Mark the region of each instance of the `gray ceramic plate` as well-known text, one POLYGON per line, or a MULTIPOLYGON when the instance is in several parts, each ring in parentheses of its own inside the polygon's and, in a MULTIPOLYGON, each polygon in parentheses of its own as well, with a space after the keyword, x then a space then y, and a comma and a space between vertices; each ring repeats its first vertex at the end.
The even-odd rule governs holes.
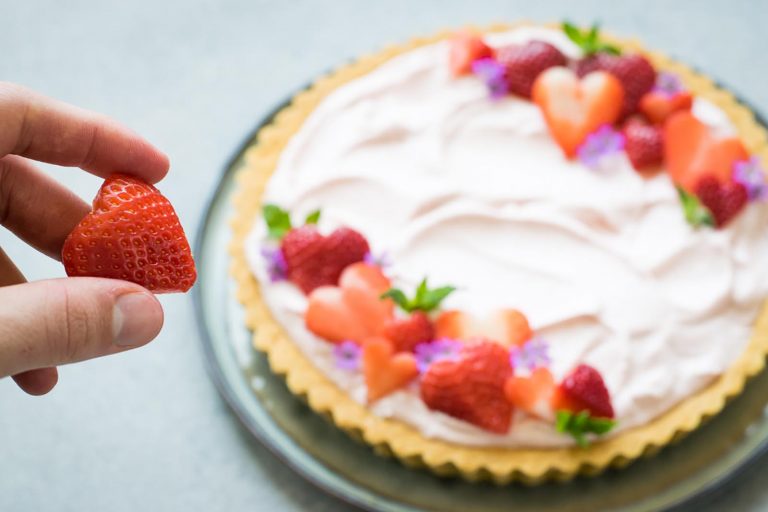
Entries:
MULTIPOLYGON (((250 347, 250 333, 245 329, 242 310, 235 298, 233 284, 228 275, 227 246, 231 235, 228 227, 235 174, 242 164, 242 152, 255 141, 252 136, 228 166, 208 209, 196 242, 199 282, 193 293, 211 376, 225 399, 250 432, 296 472, 322 489, 348 502, 370 510, 393 511, 437 510, 454 511, 585 511, 608 510, 623 511, 693 509, 716 492, 720 492, 741 472, 752 466, 768 452, 768 373, 761 374, 717 417, 676 446, 666 448, 654 458, 637 462, 623 470, 610 471, 597 478, 580 478, 568 484, 552 484, 532 488, 516 485, 501 487, 437 478, 426 472, 407 469, 395 461, 375 456, 370 448, 353 441, 290 394, 281 378, 272 375, 264 357, 250 347)), ((271 121, 269 115, 260 126, 271 121)))

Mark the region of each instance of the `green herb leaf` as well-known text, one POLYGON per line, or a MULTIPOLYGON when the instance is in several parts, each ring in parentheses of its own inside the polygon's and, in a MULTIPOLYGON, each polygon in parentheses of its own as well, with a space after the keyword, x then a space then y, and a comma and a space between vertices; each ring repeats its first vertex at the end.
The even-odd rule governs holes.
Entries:
POLYGON ((385 292, 380 295, 380 299, 390 298, 402 309, 406 311, 411 311, 407 308, 409 308, 410 303, 407 297, 402 290, 395 288, 391 288, 385 292))
POLYGON ((596 51, 597 52, 607 53, 613 55, 621 55, 621 50, 617 46, 606 43, 600 43, 596 51))
POLYGON ((618 47, 601 41, 599 34, 599 23, 595 23, 589 30, 583 31, 573 24, 565 20, 562 25, 562 29, 568 38, 581 49, 586 57, 599 53, 607 53, 615 55, 620 55, 621 51, 618 47))
POLYGON ((562 24, 562 28, 567 37, 573 42, 580 47, 585 43, 585 39, 582 34, 580 30, 573 24, 568 21, 564 21, 562 24))
POLYGON ((428 290, 421 303, 421 308, 425 311, 431 311, 437 308, 442 301, 444 299, 457 289, 452 286, 444 286, 432 290, 428 290))
POLYGON ((311 212, 306 216, 305 220, 305 224, 317 224, 320 218, 321 214, 321 211, 322 210, 318 209, 311 212))
POLYGON ((289 213, 278 206, 273 204, 266 204, 262 210, 263 216, 268 228, 268 234, 270 238, 278 240, 282 238, 292 227, 291 221, 289 213))
POLYGON ((456 289, 452 286, 445 286, 433 289, 429 288, 426 277, 420 282, 415 291, 414 297, 410 299, 399 289, 393 288, 382 294, 380 298, 391 298, 400 308, 409 313, 418 310, 428 312, 435 310, 446 297, 456 289))
POLYGON ((696 195, 691 194, 681 187, 677 187, 678 194, 681 202, 686 220, 694 229, 703 226, 715 227, 715 222, 714 217, 707 207, 703 205, 696 195))
POLYGON ((614 420, 607 418, 592 417, 588 411, 584 410, 576 414, 566 410, 558 410, 556 413, 556 430, 561 433, 570 434, 581 448, 589 446, 589 441, 587 434, 603 435, 611 430, 617 424, 614 420))

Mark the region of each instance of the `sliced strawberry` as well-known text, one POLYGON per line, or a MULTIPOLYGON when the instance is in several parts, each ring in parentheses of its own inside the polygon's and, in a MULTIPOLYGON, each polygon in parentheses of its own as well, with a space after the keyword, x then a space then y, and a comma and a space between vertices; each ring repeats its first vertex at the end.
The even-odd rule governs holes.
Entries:
POLYGON ((600 71, 588 74, 581 81, 570 69, 563 67, 552 67, 541 73, 534 83, 532 94, 533 101, 538 104, 541 109, 550 132, 567 157, 573 157, 585 138, 604 124, 613 124, 618 118, 622 108, 623 90, 621 83, 611 74, 600 71))
POLYGON ((313 225, 305 225, 289 231, 283 238, 281 242, 281 249, 287 265, 287 278, 308 294, 317 287, 337 284, 339 277, 344 269, 351 264, 362 261, 369 250, 368 242, 361 234, 354 230, 344 227, 336 229, 328 236, 322 236, 313 225))
POLYGON ((449 64, 452 74, 457 77, 471 72, 473 62, 483 58, 488 58, 493 56, 493 51, 483 40, 479 35, 465 32, 454 35, 449 42, 450 47, 449 54, 449 64))
POLYGON ((643 170, 660 165, 663 160, 663 135, 660 127, 646 124, 639 120, 631 119, 624 125, 623 132, 625 139, 625 150, 630 161, 636 170, 643 170))
POLYGON ((495 433, 502 434, 509 432, 511 420, 512 406, 506 398, 504 392, 505 383, 512 373, 508 351, 495 343, 483 341, 462 347, 458 360, 441 360, 430 365, 421 380, 421 395, 424 402, 430 409, 437 410, 495 433))
POLYGON ((131 176, 116 174, 106 179, 93 202, 93 210, 73 229, 64 242, 61 256, 68 276, 87 276, 127 280, 139 284, 156 293, 184 292, 190 289, 196 280, 196 269, 189 245, 183 229, 171 204, 155 187, 131 176))
POLYGON ((485 316, 481 317, 465 312, 454 310, 446 311, 440 314, 435 323, 436 338, 447 338, 467 341, 478 338, 488 339, 507 347, 520 346, 532 337, 533 333, 527 319, 524 314, 517 310, 508 308, 494 311, 485 316))
POLYGON ((687 111, 691 109, 693 102, 693 96, 687 91, 678 92, 673 95, 669 95, 662 92, 651 91, 642 96, 639 105, 639 110, 650 122, 659 124, 664 122, 669 116, 678 111, 687 111))
POLYGON ((534 80, 546 69, 556 66, 565 66, 567 62, 565 56, 554 46, 546 42, 534 40, 522 45, 515 45, 499 48, 496 52, 496 58, 505 68, 505 77, 508 83, 508 88, 511 93, 530 99, 534 80))
POLYGON ((614 418, 614 412, 609 393, 601 375, 597 370, 587 364, 581 364, 574 369, 559 385, 552 398, 552 407, 557 410, 564 409, 576 413, 586 410, 593 416, 608 418, 614 418))
POLYGON ((749 159, 748 153, 739 139, 734 137, 719 137, 713 134, 710 128, 695 117, 690 111, 680 111, 671 115, 664 125, 664 161, 668 172, 673 181, 691 193, 700 179, 709 174, 716 178, 721 182, 727 182, 731 180, 734 162, 749 159))
POLYGON ((397 351, 413 351, 418 344, 428 342, 434 340, 434 329, 431 321, 427 315, 421 311, 416 311, 406 317, 393 319, 387 322, 383 330, 383 336, 392 342, 397 351))
POLYGON ((319 337, 335 343, 350 340, 360 343, 367 338, 378 335, 383 331, 385 325, 393 316, 394 304, 389 300, 381 300, 379 295, 390 286, 389 280, 381 273, 381 268, 363 263, 356 263, 346 267, 339 280, 339 286, 326 286, 318 287, 310 293, 305 318, 305 323, 308 329, 319 337))
POLYGON ((363 346, 362 362, 367 391, 367 399, 369 403, 377 400, 405 386, 418 375, 417 363, 413 354, 406 352, 396 353, 391 343, 383 338, 374 337, 364 341, 363 346))
POLYGON ((713 216, 717 227, 723 227, 735 217, 747 204, 749 197, 746 187, 741 183, 732 181, 724 182, 720 182, 715 176, 707 175, 700 179, 695 188, 695 192, 701 201, 709 210, 713 216))
POLYGON ((552 417, 551 401, 555 388, 554 379, 550 371, 544 367, 538 367, 528 376, 513 376, 508 379, 505 385, 505 393, 508 400, 516 407, 532 415, 547 419, 552 417))
POLYGON ((577 66, 577 73, 581 76, 585 76, 590 73, 599 70, 610 73, 620 81, 624 91, 623 103, 620 116, 624 118, 636 112, 641 98, 652 89, 656 80, 656 71, 647 59, 640 54, 614 55, 606 53, 597 53, 579 62, 577 66))

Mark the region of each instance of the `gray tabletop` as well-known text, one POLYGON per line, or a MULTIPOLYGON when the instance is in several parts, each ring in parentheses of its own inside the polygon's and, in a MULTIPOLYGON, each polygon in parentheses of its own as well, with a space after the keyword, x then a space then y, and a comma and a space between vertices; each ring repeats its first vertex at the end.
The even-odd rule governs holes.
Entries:
MULTIPOLYGON (((0 0, 0 79, 18 82, 60 99, 110 115, 138 131, 170 155, 173 170, 161 187, 174 203, 189 234, 195 232, 205 204, 228 158, 267 110, 315 76, 352 56, 382 47, 387 43, 461 24, 524 19, 555 21, 567 17, 585 24, 598 19, 615 32, 638 36, 651 47, 662 49, 712 74, 761 110, 768 111, 768 73, 764 52, 768 44, 768 4, 757 0, 595 1, 445 1, 173 0, 90 1, 84 0, 0 0)), ((0 382, 0 511, 93 510, 132 511, 143 505, 152 510, 345 510, 344 506, 301 481, 252 440, 232 416, 207 377, 189 296, 164 296, 167 324, 158 339, 144 349, 60 369, 60 383, 50 395, 37 399, 21 393, 9 378, 0 382)), ((762 510, 768 508, 768 473, 753 472, 705 510, 762 510)), ((0 244, 32 279, 63 276, 63 268, 0 231, 0 244)), ((100 181, 79 171, 49 167, 50 173, 90 200, 100 181)))

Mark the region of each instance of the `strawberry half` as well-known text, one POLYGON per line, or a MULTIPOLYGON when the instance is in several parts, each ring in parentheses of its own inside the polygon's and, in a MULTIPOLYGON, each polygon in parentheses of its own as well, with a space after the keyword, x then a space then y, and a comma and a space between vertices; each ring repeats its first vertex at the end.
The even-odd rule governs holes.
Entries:
POLYGON ((601 375, 597 370, 587 364, 581 364, 574 369, 559 385, 553 396, 553 409, 564 409, 576 413, 586 410, 593 416, 608 418, 614 418, 614 412, 609 393, 601 375))
POLYGON ((388 321, 385 325, 382 335, 392 342, 396 351, 401 352, 405 351, 408 352, 413 351, 418 344, 434 340, 434 328, 432 323, 428 316, 422 311, 415 311, 408 316, 403 318, 396 318, 388 321))
POLYGON ((511 421, 512 406, 506 398, 504 387, 507 380, 513 372, 509 360, 509 352, 496 343, 482 341, 462 348, 458 360, 441 360, 430 365, 421 380, 421 397, 428 407, 468 422, 486 430, 500 434, 508 433, 511 421))
POLYGON ((670 116, 674 113, 683 110, 690 110, 693 103, 693 97, 688 91, 679 92, 673 95, 668 95, 661 92, 650 91, 641 97, 639 104, 639 110, 647 119, 653 123, 662 123, 670 116))
POLYGON ((106 179, 93 202, 93 209, 75 228, 65 240, 62 251, 62 259, 68 276, 84 276, 119 279, 134 282, 155 293, 185 292, 192 287, 196 279, 196 270, 188 241, 172 205, 155 187, 131 176, 116 174, 106 179))
POLYGON ((721 182, 714 176, 708 175, 701 178, 698 182, 695 189, 696 194, 704 205, 708 208, 714 218, 717 227, 723 227, 729 222, 744 208, 747 203, 749 198, 747 189, 743 184, 731 181, 725 182, 721 182))
POLYGON ((636 170, 641 170, 660 165, 663 160, 664 152, 662 131, 660 127, 646 124, 639 120, 631 119, 624 125, 623 132, 625 139, 625 151, 631 163, 636 170))
POLYGON ((497 49, 496 58, 505 68, 505 76, 510 92, 526 98, 530 98, 533 84, 539 74, 549 68, 556 66, 565 66, 567 62, 565 56, 554 46, 546 42, 533 40, 523 45, 513 45, 497 49))
POLYGON ((287 278, 302 289, 307 295, 320 286, 336 285, 343 270, 351 264, 362 261, 370 249, 367 240, 358 232, 349 228, 342 227, 337 229, 327 236, 321 235, 313 225, 305 225, 300 227, 292 229, 282 238, 281 247, 287 268, 287 278))

